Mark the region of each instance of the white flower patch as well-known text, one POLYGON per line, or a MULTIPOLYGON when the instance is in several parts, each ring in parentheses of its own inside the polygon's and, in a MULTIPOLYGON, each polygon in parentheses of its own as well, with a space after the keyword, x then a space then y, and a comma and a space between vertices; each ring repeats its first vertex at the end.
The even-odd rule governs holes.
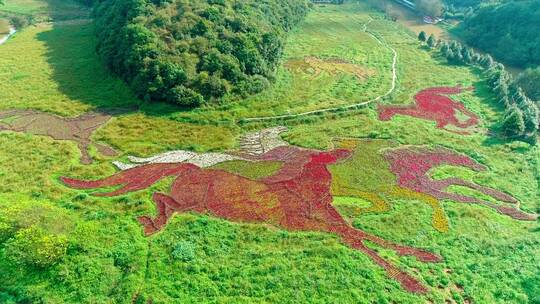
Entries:
POLYGON ((131 156, 128 157, 130 163, 124 163, 117 160, 112 163, 122 171, 149 164, 170 163, 187 163, 195 165, 201 168, 207 168, 224 162, 236 160, 253 161, 245 157, 239 156, 243 153, 250 155, 260 155, 281 146, 286 146, 290 144, 281 139, 280 134, 289 130, 284 127, 274 127, 255 132, 249 133, 241 137, 240 141, 241 151, 240 155, 237 153, 217 153, 213 152, 209 153, 199 153, 183 150, 179 150, 167 152, 146 158, 142 158, 131 156))

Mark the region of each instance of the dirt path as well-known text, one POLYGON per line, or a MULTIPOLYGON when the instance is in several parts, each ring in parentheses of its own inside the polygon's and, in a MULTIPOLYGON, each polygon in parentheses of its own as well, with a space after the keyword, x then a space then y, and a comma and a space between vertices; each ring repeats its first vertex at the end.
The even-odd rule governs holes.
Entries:
POLYGON ((16 29, 14 27, 10 27, 9 32, 6 36, 0 38, 0 45, 4 44, 8 39, 16 33, 16 29))
POLYGON ((287 114, 281 115, 260 117, 246 118, 241 120, 241 122, 251 122, 275 120, 278 119, 295 118, 330 112, 343 111, 363 107, 375 102, 379 101, 393 93, 396 87, 397 81, 397 69, 398 55, 397 51, 388 44, 382 37, 378 37, 376 33, 368 29, 368 26, 375 20, 371 18, 368 22, 363 25, 363 31, 369 35, 374 39, 382 46, 392 51, 393 55, 392 72, 392 80, 390 88, 386 93, 370 100, 354 104, 343 106, 327 108, 294 114, 287 114))

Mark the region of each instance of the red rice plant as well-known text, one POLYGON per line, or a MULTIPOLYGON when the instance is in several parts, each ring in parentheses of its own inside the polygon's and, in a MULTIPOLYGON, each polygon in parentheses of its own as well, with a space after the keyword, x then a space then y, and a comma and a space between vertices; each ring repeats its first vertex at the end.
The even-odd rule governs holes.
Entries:
POLYGON ((470 111, 461 103, 453 100, 445 95, 458 94, 466 90, 475 90, 471 88, 464 89, 459 86, 456 87, 438 87, 426 89, 421 91, 414 97, 415 101, 415 105, 399 106, 379 106, 379 119, 385 121, 390 120, 394 115, 398 114, 410 116, 427 120, 435 121, 437 123, 436 127, 442 129, 460 134, 469 134, 465 131, 456 131, 445 128, 448 124, 461 129, 465 129, 477 125, 479 121, 477 115, 470 111), (469 118, 464 122, 460 122, 457 115, 458 111, 469 118))
POLYGON ((153 198, 158 210, 158 217, 141 216, 138 221, 143 225, 146 234, 150 235, 161 230, 174 213, 189 212, 204 213, 232 221, 266 223, 292 231, 318 231, 336 234, 349 246, 366 254, 376 263, 385 269, 388 275, 400 282, 403 287, 410 292, 425 293, 426 289, 420 282, 382 257, 374 250, 366 246, 367 241, 382 247, 391 249, 403 256, 410 255, 424 262, 437 262, 442 259, 433 253, 393 243, 351 226, 332 205, 333 199, 330 190, 332 178, 327 166, 352 155, 350 150, 342 149, 324 152, 288 146, 283 146, 272 150, 260 156, 252 156, 258 160, 284 161, 283 167, 275 174, 258 180, 249 179, 223 170, 203 169, 191 164, 182 163, 168 164, 149 164, 124 171, 105 179, 94 181, 85 181, 62 177, 63 182, 72 187, 82 189, 92 189, 113 186, 123 186, 119 189, 108 193, 97 194, 103 196, 113 196, 147 188, 159 180, 167 176, 176 176, 169 195, 154 192, 153 198))
POLYGON ((518 201, 513 197, 500 191, 473 183, 459 178, 449 178, 441 180, 433 180, 429 175, 429 171, 436 167, 444 165, 450 165, 466 167, 476 171, 483 171, 487 169, 469 157, 444 148, 431 149, 418 147, 415 148, 407 147, 387 151, 385 155, 386 160, 390 163, 391 169, 398 177, 398 184, 403 187, 419 192, 431 195, 439 199, 446 199, 464 203, 478 204, 486 206, 496 210, 500 213, 511 217, 518 220, 535 220, 536 216, 524 212, 516 208, 509 207, 504 205, 499 205, 470 196, 449 192, 446 190, 451 186, 463 186, 478 191, 499 201, 518 205, 518 201))

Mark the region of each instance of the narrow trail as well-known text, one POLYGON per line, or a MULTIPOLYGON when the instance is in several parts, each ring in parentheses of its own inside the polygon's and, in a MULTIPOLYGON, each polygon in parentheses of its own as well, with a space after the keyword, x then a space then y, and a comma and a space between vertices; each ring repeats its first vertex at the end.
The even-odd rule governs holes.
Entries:
POLYGON ((9 32, 8 34, 0 38, 0 45, 1 45, 7 42, 8 39, 16 33, 16 29, 14 27, 10 27, 9 32))
POLYGON ((245 118, 240 120, 240 122, 248 122, 267 121, 279 119, 296 118, 323 113, 341 111, 363 107, 375 102, 379 101, 393 93, 395 91, 397 83, 397 69, 398 55, 397 51, 388 44, 382 37, 378 37, 375 32, 369 31, 367 26, 375 20, 372 17, 368 22, 363 24, 363 31, 369 35, 381 45, 391 50, 393 54, 392 73, 392 80, 390 89, 384 94, 369 100, 354 104, 327 108, 305 112, 294 114, 288 114, 272 116, 245 118))

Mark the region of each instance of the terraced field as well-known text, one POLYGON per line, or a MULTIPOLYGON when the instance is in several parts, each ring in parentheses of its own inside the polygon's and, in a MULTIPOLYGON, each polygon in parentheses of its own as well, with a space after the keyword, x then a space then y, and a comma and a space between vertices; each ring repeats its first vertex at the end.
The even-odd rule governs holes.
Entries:
MULTIPOLYGON (((91 111, 111 114, 110 119, 91 130, 87 147, 92 164, 82 164, 79 141, 41 132, 43 123, 21 128, 15 115, 0 115, 0 302, 91 303, 184 303, 193 302, 246 303, 370 303, 373 298, 379 303, 534 303, 540 281, 540 230, 535 215, 540 197, 540 149, 522 142, 508 143, 488 135, 502 114, 478 70, 450 65, 422 46, 408 30, 363 4, 351 3, 340 6, 316 6, 303 24, 291 34, 276 80, 266 92, 232 104, 183 112, 164 104, 147 104, 133 97, 126 85, 107 71, 94 52, 96 42, 90 21, 43 23, 23 29, 0 48, 0 114, 16 109, 74 118, 91 111), (381 121, 380 107, 409 108, 426 88, 476 87, 449 97, 476 117, 475 124, 464 133, 437 127, 435 120, 400 113, 381 121), (307 115, 297 119, 246 122, 246 118, 294 114, 350 105, 382 96, 392 87, 394 50, 397 54, 395 88, 387 97, 361 108, 330 115, 307 115), (113 148, 117 155, 103 155, 101 145, 113 148), (291 196, 287 187, 297 187, 299 196, 291 196), (189 206, 181 203, 200 196, 189 206), (51 254, 38 255, 45 247, 51 254), (287 128, 267 129, 285 124, 287 128)), ((419 98, 437 105, 434 112, 452 103, 435 98, 419 98)), ((451 117, 463 120, 457 108, 451 117)))

